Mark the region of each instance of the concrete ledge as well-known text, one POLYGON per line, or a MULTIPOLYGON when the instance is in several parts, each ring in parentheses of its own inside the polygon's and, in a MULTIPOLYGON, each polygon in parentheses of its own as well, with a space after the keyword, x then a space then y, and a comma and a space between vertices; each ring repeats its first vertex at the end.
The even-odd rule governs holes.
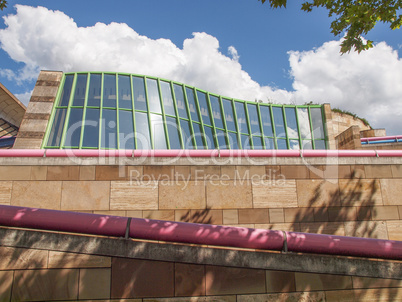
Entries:
POLYGON ((252 268, 287 271, 332 274, 380 278, 402 279, 402 262, 360 258, 328 256, 305 254, 279 253, 262 251, 215 248, 199 246, 150 242, 89 236, 18 229, 0 227, 0 246, 69 252, 85 254, 130 258, 210 265, 245 268, 252 268))

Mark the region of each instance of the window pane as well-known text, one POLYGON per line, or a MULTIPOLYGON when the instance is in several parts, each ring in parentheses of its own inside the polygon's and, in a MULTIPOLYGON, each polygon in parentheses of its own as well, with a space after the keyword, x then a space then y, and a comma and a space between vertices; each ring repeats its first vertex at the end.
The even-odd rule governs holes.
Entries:
POLYGON ((116 110, 103 109, 102 112, 102 125, 101 146, 103 148, 112 149, 116 149, 117 147, 117 130, 116 117, 117 113, 116 110))
POLYGON ((118 79, 119 99, 119 108, 130 109, 132 109, 132 105, 131 90, 130 78, 129 76, 125 76, 119 75, 118 79))
POLYGON ((236 128, 234 120, 234 116, 233 112, 232 103, 230 100, 223 99, 222 101, 223 103, 225 118, 227 129, 228 130, 237 132, 236 128))
POLYGON ((268 106, 260 106, 260 110, 263 128, 264 135, 273 137, 272 123, 271 122, 270 107, 268 106))
POLYGON ((300 149, 299 142, 298 140, 289 140, 289 141, 290 148, 288 148, 294 150, 298 150, 300 149))
POLYGON ((100 110, 98 109, 87 108, 86 110, 86 114, 84 122, 84 132, 82 146, 85 147, 89 147, 98 148, 99 140, 99 128, 100 110))
POLYGON ((273 112, 275 129, 276 133, 276 137, 280 137, 285 138, 286 136, 284 125, 284 121, 283 117, 282 108, 280 107, 272 107, 273 112))
POLYGON ((224 131, 218 129, 217 131, 216 129, 216 135, 218 142, 219 148, 222 149, 228 149, 228 147, 226 141, 226 136, 224 131))
POLYGON ((238 126, 239 128, 239 132, 244 133, 249 133, 247 123, 244 106, 244 104, 239 102, 235 102, 235 106, 237 119, 238 126))
POLYGON ((54 121, 51 129, 48 141, 48 146, 60 146, 65 119, 67 111, 67 109, 56 109, 54 121))
POLYGON ((139 112, 135 112, 135 116, 136 134, 135 132, 137 149, 141 149, 139 150, 146 149, 151 149, 150 138, 149 130, 148 117, 146 113, 139 112))
POLYGON ((308 140, 303 140, 302 143, 302 149, 305 150, 311 150, 312 148, 312 141, 308 140))
POLYGON ((261 131, 259 122, 259 118, 257 110, 257 106, 253 104, 247 104, 248 114, 249 114, 249 118, 251 129, 252 134, 255 135, 261 135, 261 131))
POLYGON ((133 149, 135 148, 134 139, 133 116, 133 115, 132 111, 119 110, 119 149, 133 149))
POLYGON ((82 108, 71 108, 70 112, 69 121, 67 132, 65 137, 65 141, 64 145, 67 146, 75 147, 79 147, 81 133, 83 110, 82 108))
POLYGON ((203 137, 203 133, 201 127, 201 125, 196 123, 193 123, 194 135, 196 141, 197 147, 197 149, 205 149, 205 148, 202 137, 203 137))
POLYGON ((170 149, 181 149, 181 145, 179 133, 178 128, 176 121, 176 119, 171 117, 166 117, 166 120, 169 138, 170 149))
POLYGON ((108 107, 115 108, 116 106, 116 75, 106 74, 104 76, 103 102, 103 107, 108 107))
POLYGON ((212 125, 212 124, 208 108, 207 101, 207 96, 205 93, 198 91, 197 92, 198 102, 199 102, 202 119, 204 123, 204 124, 213 126, 212 125))
POLYGON ((290 139, 291 138, 297 138, 299 137, 297 123, 296 117, 296 113, 295 108, 286 107, 285 110, 287 126, 287 133, 290 139))
POLYGON ((100 107, 101 91, 101 74, 91 74, 90 77, 90 83, 89 88, 87 105, 90 106, 96 107, 100 107))
POLYGON ((299 126, 301 138, 303 139, 308 138, 306 139, 311 139, 310 125, 308 113, 308 109, 306 108, 298 108, 297 110, 298 116, 299 126))
POLYGON ((78 74, 77 76, 77 80, 75 88, 73 104, 73 106, 84 106, 86 90, 87 82, 87 74, 78 74))
POLYGON ((311 114, 311 118, 313 127, 313 131, 314 139, 325 138, 323 124, 323 120, 321 110, 321 108, 311 108, 310 110, 311 114))
POLYGON ((198 115, 196 102, 194 93, 193 89, 186 87, 186 92, 188 100, 189 110, 190 108, 191 119, 194 121, 199 122, 199 117, 198 115))
POLYGON ((213 135, 213 131, 211 127, 204 126, 204 130, 207 143, 208 149, 215 149, 215 145, 213 135))
POLYGON ((213 116, 214 117, 215 127, 222 128, 222 129, 224 128, 222 118, 222 114, 219 99, 215 96, 211 96, 210 94, 210 98, 213 116))
POLYGON ((157 81, 153 79, 147 79, 147 85, 148 91, 147 89, 148 95, 148 101, 150 109, 151 112, 160 113, 162 113, 161 106, 158 89, 157 81))
POLYGON ((275 149, 274 141, 273 138, 270 138, 264 137, 265 149, 267 150, 271 150, 275 149))
POLYGON ((193 143, 192 141, 192 137, 190 129, 190 124, 189 122, 184 120, 180 120, 180 121, 182 132, 183 141, 184 145, 184 149, 194 149, 193 143))
POLYGON ((151 114, 151 130, 153 135, 154 145, 154 149, 167 149, 166 138, 163 120, 161 115, 151 114))
POLYGON ((248 135, 241 135, 242 149, 251 149, 251 145, 250 138, 248 135))
POLYGON ((288 149, 287 147, 287 143, 285 139, 277 139, 277 143, 278 149, 288 149))
POLYGON ((315 145, 315 149, 326 149, 326 147, 325 140, 314 140, 315 145))
POLYGON ((262 137, 254 136, 253 137, 253 149, 255 150, 259 150, 263 149, 262 137))
POLYGON ((232 132, 228 132, 228 136, 229 140, 230 149, 235 149, 235 150, 239 149, 237 134, 232 132))
POLYGON ((169 83, 162 81, 160 82, 162 95, 165 114, 169 115, 176 116, 175 110, 174 107, 172 93, 171 88, 169 83))
POLYGON ((72 85, 74 77, 74 75, 68 75, 65 77, 65 81, 61 97, 60 101, 59 106, 68 106, 71 93, 72 85))
POLYGON ((147 111, 147 104, 146 100, 145 91, 144 78, 134 77, 132 79, 134 94, 134 102, 135 108, 136 110, 140 110, 147 111))
POLYGON ((176 101, 176 105, 178 110, 179 116, 182 118, 188 119, 186 104, 184 100, 183 87, 176 84, 174 84, 174 92, 176 101))

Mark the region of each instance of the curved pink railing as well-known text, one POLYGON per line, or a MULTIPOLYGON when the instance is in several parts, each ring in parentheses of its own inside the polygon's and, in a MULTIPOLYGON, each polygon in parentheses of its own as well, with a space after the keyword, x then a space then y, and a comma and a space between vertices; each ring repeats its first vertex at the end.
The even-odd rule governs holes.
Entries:
POLYGON ((0 205, 0 225, 12 227, 27 228, 108 236, 153 240, 160 240, 170 242, 245 248, 273 250, 334 255, 352 256, 402 260, 402 242, 398 241, 363 238, 292 232, 288 232, 258 229, 201 224, 144 219, 82 213, 0 205))

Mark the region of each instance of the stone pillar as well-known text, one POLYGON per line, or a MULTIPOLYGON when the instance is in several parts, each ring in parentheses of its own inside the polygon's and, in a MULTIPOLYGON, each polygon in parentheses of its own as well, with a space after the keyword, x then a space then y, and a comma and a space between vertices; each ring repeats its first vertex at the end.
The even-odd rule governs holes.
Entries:
POLYGON ((330 105, 330 104, 327 103, 323 105, 324 110, 325 122, 326 129, 327 133, 328 141, 328 148, 332 150, 336 149, 336 146, 334 133, 332 115, 332 111, 330 105))
POLYGON ((340 134, 335 138, 336 142, 336 148, 340 150, 347 150, 362 149, 362 147, 360 137, 360 128, 357 126, 352 126, 340 134))
POLYGON ((59 71, 41 71, 39 75, 24 117, 21 123, 19 131, 13 149, 40 149, 46 130, 60 83, 63 73, 59 71))

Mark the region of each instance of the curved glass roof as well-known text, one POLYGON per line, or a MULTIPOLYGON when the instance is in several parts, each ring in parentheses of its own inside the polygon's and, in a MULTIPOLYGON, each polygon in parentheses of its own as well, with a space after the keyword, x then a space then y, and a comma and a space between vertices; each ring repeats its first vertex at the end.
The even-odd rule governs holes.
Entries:
POLYGON ((99 72, 64 73, 43 144, 44 148, 116 149, 327 149, 324 117, 321 105, 298 106, 290 105, 279 105, 255 102, 249 102, 217 95, 188 85, 164 79, 134 74, 99 72))

